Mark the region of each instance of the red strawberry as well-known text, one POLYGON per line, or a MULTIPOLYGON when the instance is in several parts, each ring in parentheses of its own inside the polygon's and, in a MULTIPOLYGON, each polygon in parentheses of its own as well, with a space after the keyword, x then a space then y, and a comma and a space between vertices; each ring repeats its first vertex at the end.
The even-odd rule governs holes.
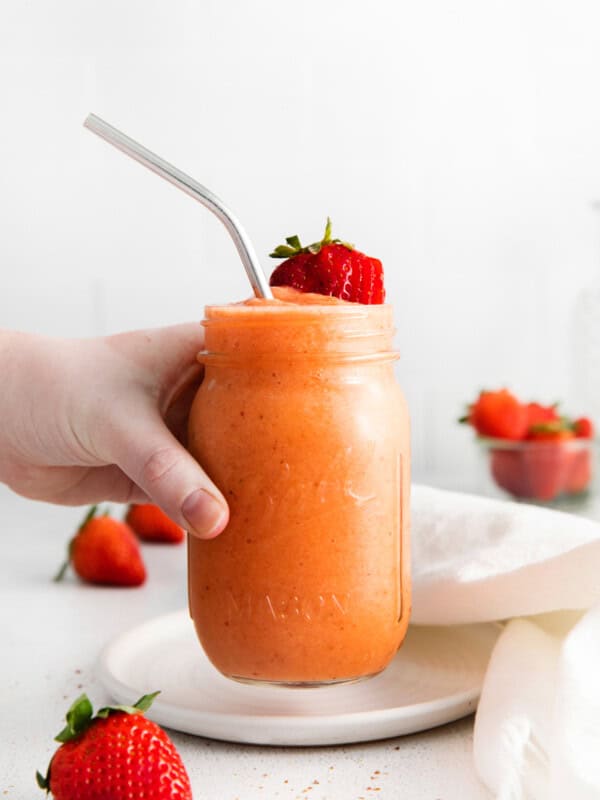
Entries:
POLYGON ((582 417, 575 420, 572 425, 576 437, 581 438, 593 438, 594 434, 594 426, 590 419, 585 417, 582 417))
POLYGON ((193 800, 188 774, 174 745, 160 726, 142 716, 159 692, 142 697, 134 706, 121 706, 102 708, 94 718, 92 706, 85 693, 77 699, 66 714, 67 725, 54 739, 62 744, 52 757, 46 776, 37 773, 38 785, 54 796, 55 800, 179 800, 193 800))
POLYGON ((556 404, 549 406, 544 406, 536 402, 531 402, 527 404, 528 419, 529 427, 543 423, 557 421, 561 418, 558 413, 556 404))
POLYGON ((512 440, 519 440, 525 437, 529 425, 527 407, 519 402, 508 390, 502 389, 498 391, 482 391, 476 402, 469 407, 468 415, 460 420, 472 425, 479 435, 512 440))
POLYGON ((133 532, 128 525, 107 515, 96 516, 97 506, 93 506, 89 512, 69 545, 68 556, 54 580, 60 582, 70 562, 80 578, 90 583, 117 586, 138 586, 145 582, 146 570, 142 559, 138 542, 133 532))
POLYGON ((354 249, 353 245, 331 238, 331 222, 328 217, 323 239, 306 247, 302 247, 298 236, 287 237, 285 245, 278 246, 270 255, 274 258, 287 259, 275 269, 270 278, 270 286, 289 286, 303 292, 309 292, 332 296, 348 301, 366 304, 380 304, 384 302, 385 292, 383 285, 383 270, 381 262, 354 249))
POLYGON ((125 521, 140 539, 148 542, 165 543, 181 543, 185 537, 185 531, 165 514, 159 507, 153 504, 139 504, 130 506, 125 517, 125 521))

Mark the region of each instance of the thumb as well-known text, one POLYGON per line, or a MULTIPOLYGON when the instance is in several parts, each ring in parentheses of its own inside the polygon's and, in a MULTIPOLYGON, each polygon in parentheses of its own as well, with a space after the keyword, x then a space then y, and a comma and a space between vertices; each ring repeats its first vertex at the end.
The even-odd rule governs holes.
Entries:
POLYGON ((112 450, 113 458, 121 469, 158 505, 176 522, 192 534, 202 538, 211 538, 219 534, 227 525, 229 514, 225 499, 201 467, 168 430, 158 411, 147 409, 145 414, 138 411, 137 418, 128 421, 127 428, 115 433, 112 450))

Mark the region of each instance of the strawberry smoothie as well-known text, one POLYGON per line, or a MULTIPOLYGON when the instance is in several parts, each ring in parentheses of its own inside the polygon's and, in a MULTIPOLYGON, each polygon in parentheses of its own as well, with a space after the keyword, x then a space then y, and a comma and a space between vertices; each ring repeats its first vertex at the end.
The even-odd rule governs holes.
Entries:
POLYGON ((408 534, 409 470, 409 429, 405 402, 393 375, 392 310, 388 305, 364 305, 278 287, 275 300, 253 299, 244 303, 206 308, 206 351, 200 356, 206 375, 193 404, 188 447, 222 491, 230 505, 230 521, 224 532, 212 541, 189 537, 189 602, 196 631, 209 658, 222 673, 235 679, 292 684, 314 684, 348 681, 378 673, 391 661, 405 635, 410 610, 408 534))

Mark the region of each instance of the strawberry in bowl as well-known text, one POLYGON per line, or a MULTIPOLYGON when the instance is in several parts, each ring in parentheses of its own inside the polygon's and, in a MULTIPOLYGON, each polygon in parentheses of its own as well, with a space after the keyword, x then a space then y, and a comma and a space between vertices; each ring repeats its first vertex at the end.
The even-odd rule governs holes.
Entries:
POLYGON ((483 391, 468 408, 467 413, 460 421, 472 426, 489 457, 490 473, 496 485, 518 499, 544 503, 584 493, 590 485, 593 469, 593 442, 594 430, 592 422, 586 417, 572 419, 560 414, 556 404, 546 406, 536 402, 523 403, 506 389, 495 391, 483 391))

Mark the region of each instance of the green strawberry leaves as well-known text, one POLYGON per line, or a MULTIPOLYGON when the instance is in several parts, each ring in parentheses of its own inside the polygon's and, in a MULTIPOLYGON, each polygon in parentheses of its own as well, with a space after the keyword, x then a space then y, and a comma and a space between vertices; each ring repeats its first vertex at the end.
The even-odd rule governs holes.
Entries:
POLYGON ((302 246, 299 238, 296 234, 295 236, 287 237, 286 240, 287 244, 292 248, 296 250, 300 250, 302 246))
MULTIPOLYGON (((271 258, 288 258, 298 254, 303 251, 301 247, 298 247, 286 245, 279 245, 269 254, 271 258)), ((295 239, 298 237, 288 237, 288 239, 295 239)))
POLYGON ((323 247, 330 244, 340 244, 350 250, 354 250, 354 245, 338 239, 331 239, 332 223, 328 216, 323 239, 305 247, 302 247, 299 237, 297 235, 286 237, 286 244, 277 246, 269 256, 273 258, 290 258, 301 253, 309 253, 314 255, 318 254, 323 247))
POLYGON ((125 705, 109 706, 101 708, 97 713, 96 718, 107 718, 111 713, 119 711, 130 714, 134 714, 139 712, 143 713, 149 709, 157 695, 161 692, 156 690, 156 692, 142 696, 133 706, 125 705))
POLYGON ((149 709, 156 697, 161 692, 157 691, 143 696, 132 706, 128 705, 107 706, 99 709, 94 718, 92 705, 85 693, 77 698, 67 712, 66 716, 67 726, 55 737, 56 741, 63 743, 72 739, 84 732, 97 719, 106 719, 111 713, 122 712, 129 714, 143 713, 149 709))
POLYGON ((55 741, 63 743, 74 738, 88 728, 91 723, 93 716, 93 707, 86 694, 83 694, 76 699, 67 712, 66 716, 67 726, 55 737, 55 741))
POLYGON ((36 771, 36 780, 39 787, 44 790, 48 793, 50 791, 49 780, 49 771, 45 777, 38 771, 36 771))

